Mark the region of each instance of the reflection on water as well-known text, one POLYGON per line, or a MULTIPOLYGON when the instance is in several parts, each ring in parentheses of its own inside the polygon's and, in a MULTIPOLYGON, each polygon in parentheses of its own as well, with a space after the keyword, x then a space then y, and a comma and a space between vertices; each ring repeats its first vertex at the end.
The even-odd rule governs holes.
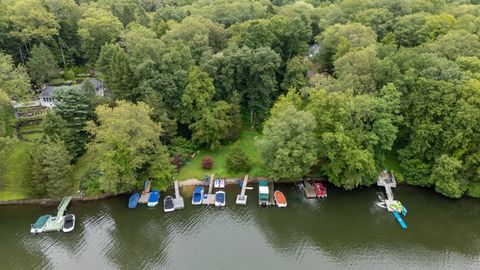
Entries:
MULTIPOLYGON (((348 192, 329 187, 329 197, 326 201, 308 200, 292 185, 278 185, 288 198, 288 209, 260 208, 257 203, 255 190, 248 191, 248 206, 234 206, 235 196, 239 191, 238 187, 227 187, 227 205, 224 209, 202 206, 194 207, 187 203, 186 209, 169 214, 163 213, 162 208, 150 209, 141 206, 133 211, 126 208, 128 197, 124 196, 96 202, 81 203, 75 202, 70 211, 76 215, 77 223, 74 233, 53 233, 33 236, 28 232, 29 226, 39 215, 55 211, 55 206, 18 206, 0 207, 0 269, 214 269, 407 269, 480 269, 480 201, 471 199, 449 200, 429 191, 408 187, 399 188, 396 195, 410 210, 405 220, 410 228, 403 232, 392 216, 374 204, 376 198, 375 189, 366 189, 348 192)), ((189 194, 184 194, 186 203, 190 200, 189 194)))

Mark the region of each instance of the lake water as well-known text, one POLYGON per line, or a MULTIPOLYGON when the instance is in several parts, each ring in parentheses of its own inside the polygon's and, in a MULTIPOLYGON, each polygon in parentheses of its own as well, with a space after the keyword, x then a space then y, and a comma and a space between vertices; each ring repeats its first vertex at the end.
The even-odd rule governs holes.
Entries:
POLYGON ((288 208, 284 209, 258 207, 255 189, 246 192, 249 196, 247 206, 235 206, 234 201, 241 188, 234 186, 227 187, 227 206, 223 209, 218 209, 213 206, 195 206, 190 205, 191 191, 183 190, 187 208, 166 215, 160 205, 154 210, 141 205, 135 210, 127 209, 128 196, 122 196, 95 202, 74 202, 68 210, 77 216, 76 230, 69 234, 59 232, 34 236, 29 233, 29 226, 42 214, 56 212, 56 206, 0 206, 0 269, 196 269, 249 269, 480 269, 480 200, 469 199, 451 200, 425 189, 406 187, 396 188, 396 197, 404 203, 409 211, 405 220, 409 228, 403 231, 392 215, 375 205, 377 189, 373 188, 347 192, 329 186, 329 198, 323 202, 305 199, 302 193, 292 185, 276 185, 287 196, 288 208))

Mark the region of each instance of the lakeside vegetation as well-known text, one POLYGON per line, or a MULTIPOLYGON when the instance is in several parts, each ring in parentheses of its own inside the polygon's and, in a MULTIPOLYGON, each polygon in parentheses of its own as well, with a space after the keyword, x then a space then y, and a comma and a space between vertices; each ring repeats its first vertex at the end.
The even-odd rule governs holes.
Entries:
POLYGON ((0 2, 0 179, 0 198, 35 196, 59 196, 81 190, 88 194, 103 192, 118 193, 140 188, 146 178, 154 179, 155 188, 166 188, 174 178, 199 178, 212 173, 220 176, 239 176, 246 173, 256 176, 297 179, 311 174, 324 176, 335 186, 351 189, 374 184, 379 172, 385 166, 395 171, 405 183, 432 188, 447 197, 458 198, 464 195, 480 197, 480 46, 480 5, 473 1, 418 0, 395 2, 385 0, 337 1, 244 0, 224 1, 197 0, 143 1, 8 0, 0 2), (65 86, 53 94, 55 107, 45 114, 14 120, 10 101, 35 100, 45 83, 57 84, 91 75, 103 79, 109 94, 105 97, 96 96, 94 87, 87 79, 81 85, 65 86), (208 156, 213 160, 213 169, 202 169, 202 159, 208 156), (13 189, 12 183, 21 183, 22 189, 13 189), (15 124, 20 132, 15 136, 15 124))

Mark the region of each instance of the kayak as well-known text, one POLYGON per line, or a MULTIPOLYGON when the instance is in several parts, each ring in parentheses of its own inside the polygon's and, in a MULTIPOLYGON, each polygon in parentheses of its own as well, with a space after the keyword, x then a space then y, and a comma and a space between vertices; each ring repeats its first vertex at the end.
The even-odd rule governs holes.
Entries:
POLYGON ((171 196, 167 196, 166 198, 165 196, 164 203, 164 212, 168 213, 169 212, 173 212, 174 210, 173 198, 171 196))
POLYGON ((282 208, 283 208, 287 207, 287 202, 286 198, 282 192, 277 190, 277 191, 274 192, 275 204, 276 202, 277 207, 282 208))
POLYGON ((140 194, 139 193, 135 193, 130 196, 128 204, 128 208, 132 209, 136 208, 140 197, 140 194))
POLYGON ((157 205, 160 198, 160 194, 158 190, 155 190, 151 192, 148 202, 147 206, 150 207, 155 207, 157 205))

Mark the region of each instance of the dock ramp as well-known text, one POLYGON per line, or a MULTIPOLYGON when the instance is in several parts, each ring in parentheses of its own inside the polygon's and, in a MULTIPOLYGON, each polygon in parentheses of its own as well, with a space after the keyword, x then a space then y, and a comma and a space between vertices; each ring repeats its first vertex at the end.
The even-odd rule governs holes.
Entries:
POLYGON ((247 199, 247 195, 245 195, 246 190, 248 181, 248 176, 247 174, 244 178, 242 186, 241 192, 238 196, 237 194, 236 203, 238 205, 246 205, 247 199))

